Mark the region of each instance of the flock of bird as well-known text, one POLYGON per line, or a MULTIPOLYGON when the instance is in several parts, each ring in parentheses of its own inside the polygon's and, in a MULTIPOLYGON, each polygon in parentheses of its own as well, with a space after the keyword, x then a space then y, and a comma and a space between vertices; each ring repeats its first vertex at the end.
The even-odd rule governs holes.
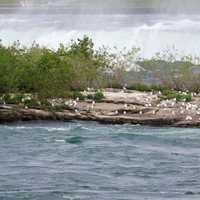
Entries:
MULTIPOLYGON (((166 100, 161 101, 157 104, 151 102, 151 97, 154 93, 150 93, 150 95, 146 98, 146 102, 143 107, 145 109, 137 111, 140 116, 146 113, 142 110, 149 108, 151 109, 151 113, 152 115, 156 115, 159 110, 168 111, 169 111, 171 116, 180 115, 184 117, 186 121, 192 121, 194 117, 195 118, 198 118, 199 122, 200 120, 200 106, 196 104, 193 104, 189 102, 177 102, 176 99, 166 100)), ((136 110, 138 106, 134 105, 125 103, 124 104, 122 109, 113 111, 114 115, 119 115, 124 114, 122 115, 127 115, 130 110, 136 110)), ((74 100, 70 100, 65 102, 64 104, 72 108, 76 114, 80 114, 80 110, 79 105, 80 100, 81 99, 77 98, 74 100)), ((96 103, 93 99, 89 104, 87 108, 88 111, 94 111, 95 113, 95 107, 96 103)), ((54 107, 56 106, 56 100, 52 100, 51 102, 51 106, 54 107)), ((88 88, 88 91, 84 91, 83 94, 86 95, 87 93, 92 91, 92 89, 88 88)), ((28 100, 32 97, 26 97, 26 99, 22 99, 22 102, 26 100, 28 100)), ((192 95, 193 97, 198 96, 196 95, 198 94, 194 93, 192 95)), ((123 92, 125 92, 127 88, 123 87, 123 92)), ((6 105, 6 102, 3 102, 3 105, 6 105)), ((159 95, 161 92, 156 93, 159 95)), ((28 109, 27 105, 25 108, 28 109)))
MULTIPOLYGON (((146 99, 146 103, 144 106, 144 108, 153 108, 151 112, 153 114, 151 115, 156 115, 158 109, 168 110, 173 109, 170 111, 172 116, 175 116, 176 114, 180 114, 185 116, 185 120, 187 121, 191 121, 193 120, 193 116, 195 115, 199 116, 199 121, 200 119, 200 107, 197 105, 187 102, 181 102, 177 103, 176 99, 162 101, 156 105, 154 105, 151 103, 150 102, 151 97, 147 97, 146 99)), ((78 108, 79 98, 76 98, 76 100, 71 100, 68 102, 66 102, 66 105, 68 105, 74 108, 75 113, 80 114, 80 112, 78 108)), ((127 103, 124 103, 123 107, 122 111, 123 110, 122 114, 127 116, 129 109, 130 104, 129 106, 127 103)), ((95 109, 96 102, 95 101, 91 101, 90 105, 88 106, 88 110, 91 111, 95 109)), ((121 112, 118 110, 114 110, 116 111, 113 111, 115 115, 121 115, 121 112)), ((143 110, 139 110, 137 114, 141 115, 145 114, 143 110)), ((131 105, 131 109, 134 110, 138 108, 134 105, 131 105)), ((124 93, 126 90, 125 86, 123 89, 124 93)), ((160 92, 156 93, 158 94, 158 95, 162 93, 160 92)), ((196 94, 192 94, 192 96, 198 95, 196 94)), ((92 89, 88 89, 89 93, 91 90, 92 89)), ((87 93, 85 90, 84 93, 87 93)))

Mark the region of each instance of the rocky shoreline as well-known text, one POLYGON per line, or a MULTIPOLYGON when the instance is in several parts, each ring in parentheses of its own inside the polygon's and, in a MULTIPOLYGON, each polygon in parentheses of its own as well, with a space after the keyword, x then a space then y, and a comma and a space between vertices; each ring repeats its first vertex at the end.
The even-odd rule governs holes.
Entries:
MULTIPOLYGON (((79 120, 96 121, 101 123, 114 124, 122 124, 127 123, 154 126, 162 126, 185 127, 200 127, 200 95, 193 96, 192 102, 176 102, 176 100, 162 100, 159 92, 155 93, 148 92, 128 91, 127 92, 121 91, 111 91, 107 90, 103 92, 105 97, 101 102, 95 102, 91 100, 82 101, 76 100, 78 101, 68 100, 69 106, 58 111, 54 110, 46 110, 38 108, 27 108, 16 105, 0 105, 0 123, 6 123, 20 121, 45 120, 59 120, 64 121, 79 120)), ((54 101, 56 105, 56 100, 54 100, 54 101)))

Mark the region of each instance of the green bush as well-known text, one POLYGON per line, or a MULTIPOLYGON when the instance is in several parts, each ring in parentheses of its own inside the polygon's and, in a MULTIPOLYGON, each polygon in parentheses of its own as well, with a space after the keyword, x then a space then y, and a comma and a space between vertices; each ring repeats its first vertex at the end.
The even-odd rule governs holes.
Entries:
POLYGON ((151 86, 146 85, 142 84, 133 84, 135 85, 128 86, 127 89, 130 90, 134 90, 144 92, 150 92, 152 90, 151 86))
MULTIPOLYGON (((88 87, 96 87, 103 75, 103 70, 107 65, 106 55, 98 49, 98 51, 94 49, 94 45, 91 39, 86 36, 73 42, 67 46, 61 44, 58 50, 53 50, 46 47, 41 47, 35 43, 29 48, 23 47, 18 41, 9 47, 3 46, 0 42, 0 93, 14 93, 18 92, 23 93, 35 93, 42 98, 61 97, 65 97, 69 96, 69 92, 75 90, 82 90, 88 87)), ((9 97, 7 100, 12 101, 9 97)), ((79 98, 83 98, 80 94, 79 98)), ((14 100, 12 100, 13 104, 14 100)))
POLYGON ((101 92, 99 91, 95 93, 94 96, 94 100, 97 101, 102 101, 100 100, 104 99, 104 94, 101 92))
POLYGON ((33 98, 29 99, 25 99, 24 104, 26 106, 32 108, 36 107, 40 107, 41 105, 40 101, 36 98, 33 98))
POLYGON ((84 100, 85 98, 85 97, 81 92, 77 91, 73 92, 72 93, 72 98, 75 99, 79 98, 79 100, 84 100))
POLYGON ((22 103, 23 95, 21 94, 5 94, 4 96, 3 94, 2 100, 7 104, 17 104, 22 103))
POLYGON ((164 99, 176 99, 176 101, 181 102, 186 101, 184 102, 188 102, 192 101, 192 97, 190 93, 186 94, 180 93, 178 91, 170 90, 163 90, 162 93, 164 95, 164 99))
POLYGON ((88 94, 87 97, 88 99, 97 101, 97 102, 101 101, 105 98, 103 93, 100 91, 98 91, 93 94, 88 94))

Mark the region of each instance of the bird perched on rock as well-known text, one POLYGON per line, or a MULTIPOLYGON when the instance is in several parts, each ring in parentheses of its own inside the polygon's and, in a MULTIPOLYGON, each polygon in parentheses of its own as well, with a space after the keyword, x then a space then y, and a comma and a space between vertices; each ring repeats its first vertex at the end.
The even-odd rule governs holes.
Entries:
POLYGON ((77 101, 74 100, 73 102, 73 106, 76 107, 77 105, 77 101))
POLYGON ((192 119, 192 117, 190 116, 186 116, 186 120, 189 121, 193 120, 192 119))

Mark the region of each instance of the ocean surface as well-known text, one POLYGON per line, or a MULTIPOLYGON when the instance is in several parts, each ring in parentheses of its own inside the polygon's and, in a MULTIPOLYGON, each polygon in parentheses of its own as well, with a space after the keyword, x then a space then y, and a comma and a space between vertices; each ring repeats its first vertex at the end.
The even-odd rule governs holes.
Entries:
POLYGON ((125 125, 103 125, 93 122, 47 122, 21 123, 6 125, 0 125, 0 199, 5 200, 103 200, 191 200, 200 199, 200 129, 166 128, 157 128, 141 126, 125 125))
POLYGON ((0 38, 5 45, 9 45, 18 40, 24 45, 29 46, 35 41, 41 45, 56 49, 61 41, 67 44, 73 39, 82 38, 85 34, 93 39, 96 48, 104 46, 111 48, 116 47, 119 49, 137 47, 141 48, 141 57, 148 58, 152 57, 158 52, 167 51, 169 50, 175 54, 178 52, 179 55, 190 55, 200 57, 200 16, 199 12, 200 8, 200 4, 198 0, 173 1, 163 0, 162 10, 155 10, 152 8, 162 6, 157 3, 157 5, 149 3, 151 1, 109 0, 103 3, 99 0, 88 1, 84 0, 37 0, 33 1, 29 0, 19 0, 17 4, 0 4, 0 38), (139 7, 131 2, 142 2, 139 7))

